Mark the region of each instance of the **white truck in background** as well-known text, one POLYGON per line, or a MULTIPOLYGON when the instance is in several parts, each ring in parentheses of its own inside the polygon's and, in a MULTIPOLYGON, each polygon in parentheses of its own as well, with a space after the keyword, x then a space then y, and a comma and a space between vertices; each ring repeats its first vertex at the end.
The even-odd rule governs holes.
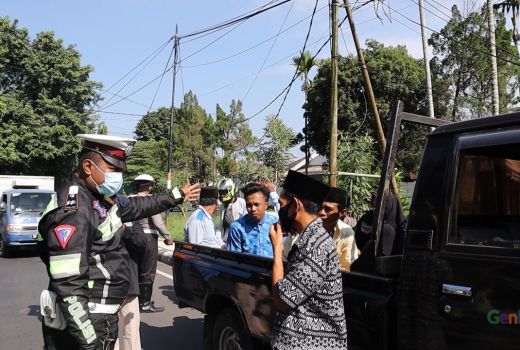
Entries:
POLYGON ((54 195, 54 177, 48 176, 2 175, 0 175, 0 252, 3 257, 8 257, 16 249, 29 246, 35 246, 37 241, 37 226, 43 212, 54 195))

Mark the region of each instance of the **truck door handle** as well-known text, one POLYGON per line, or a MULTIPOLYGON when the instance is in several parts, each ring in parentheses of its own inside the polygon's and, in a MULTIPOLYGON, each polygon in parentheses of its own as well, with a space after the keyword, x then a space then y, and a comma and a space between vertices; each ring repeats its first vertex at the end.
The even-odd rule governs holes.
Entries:
POLYGON ((472 295, 472 288, 470 287, 462 286, 447 284, 443 284, 442 287, 442 291, 444 294, 457 295, 455 296, 471 297, 472 295))

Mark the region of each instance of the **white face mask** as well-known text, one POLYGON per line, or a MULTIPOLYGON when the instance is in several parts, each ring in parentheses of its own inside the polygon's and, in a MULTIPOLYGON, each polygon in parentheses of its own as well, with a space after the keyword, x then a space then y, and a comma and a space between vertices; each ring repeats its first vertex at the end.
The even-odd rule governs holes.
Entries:
POLYGON ((121 188, 123 184, 123 179, 122 172, 103 172, 93 161, 89 159, 89 160, 104 176, 104 181, 102 184, 98 185, 91 175, 90 177, 96 186, 97 191, 101 194, 105 196, 112 196, 118 193, 121 188))

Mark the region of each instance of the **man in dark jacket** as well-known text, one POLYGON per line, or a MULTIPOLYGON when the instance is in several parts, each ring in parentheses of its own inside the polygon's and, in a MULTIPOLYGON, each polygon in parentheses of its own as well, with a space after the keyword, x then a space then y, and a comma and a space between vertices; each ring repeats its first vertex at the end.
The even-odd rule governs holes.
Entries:
POLYGON ((125 168, 125 161, 131 150, 134 140, 105 135, 83 134, 78 136, 85 140, 80 156, 78 169, 67 183, 57 191, 57 197, 50 202, 39 224, 39 246, 41 259, 46 265, 50 280, 48 290, 42 292, 41 301, 42 313, 44 317, 43 334, 46 349, 112 349, 117 335, 117 313, 128 293, 128 253, 120 241, 125 229, 123 223, 152 215, 164 211, 198 195, 198 185, 186 185, 180 190, 176 188, 170 193, 156 196, 129 198, 117 194, 122 185, 122 172, 125 168))

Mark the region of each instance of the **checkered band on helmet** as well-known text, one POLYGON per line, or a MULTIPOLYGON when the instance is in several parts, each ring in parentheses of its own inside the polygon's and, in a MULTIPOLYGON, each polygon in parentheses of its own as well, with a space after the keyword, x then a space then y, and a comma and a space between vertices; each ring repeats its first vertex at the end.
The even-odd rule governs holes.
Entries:
POLYGON ((220 180, 218 184, 218 190, 221 191, 228 191, 226 195, 221 198, 221 200, 225 202, 231 200, 235 195, 237 191, 236 186, 233 180, 224 178, 224 179, 220 180))

